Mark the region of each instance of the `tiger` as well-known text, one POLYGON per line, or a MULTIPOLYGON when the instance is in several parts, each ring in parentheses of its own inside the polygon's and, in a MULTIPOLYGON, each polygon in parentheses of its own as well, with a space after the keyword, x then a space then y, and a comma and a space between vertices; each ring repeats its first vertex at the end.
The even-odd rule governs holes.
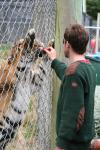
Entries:
POLYGON ((51 61, 48 57, 46 53, 43 51, 44 45, 43 43, 35 38, 35 33, 34 29, 29 30, 29 31, 24 39, 21 39, 14 43, 14 45, 12 46, 10 55, 8 59, 5 63, 1 65, 0 72, 0 150, 4 150, 8 144, 14 138, 17 131, 21 125, 25 117, 26 112, 28 111, 28 107, 30 102, 30 96, 34 93, 40 90, 43 81, 46 77, 46 69, 47 63, 51 61))

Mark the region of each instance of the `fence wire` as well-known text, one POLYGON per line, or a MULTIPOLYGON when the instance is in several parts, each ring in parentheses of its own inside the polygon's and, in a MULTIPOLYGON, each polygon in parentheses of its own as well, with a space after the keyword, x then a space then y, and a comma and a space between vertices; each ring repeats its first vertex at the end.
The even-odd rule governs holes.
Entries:
POLYGON ((89 41, 87 49, 88 52, 94 54, 92 53, 100 52, 100 27, 97 27, 87 26, 85 27, 89 34, 89 41))
MULTIPOLYGON (((31 56, 27 52, 24 56, 26 57, 21 57, 21 54, 18 49, 24 49, 19 44, 15 42, 26 37, 31 28, 35 28, 36 37, 38 40, 44 43, 44 46, 47 46, 48 41, 54 38, 55 28, 56 4, 56 0, 0 0, 0 150, 23 150, 21 149, 28 150, 50 150, 51 136, 50 138, 51 126, 51 110, 52 84, 52 73, 50 67, 51 63, 49 59, 45 64, 45 58, 43 59, 39 57, 36 61, 34 58, 34 64, 32 67, 31 65, 27 66, 29 60, 31 56), (35 84, 35 90, 31 87, 33 91, 35 91, 33 95, 30 94, 30 86, 31 75, 27 74, 26 76, 27 69, 25 69, 25 64, 30 71, 33 66, 32 75, 34 73, 35 81, 33 77, 33 81, 35 84), (10 64, 10 58, 11 60, 14 54, 14 59, 17 58, 17 63, 15 60, 14 65, 10 64), (14 138, 13 138, 13 126, 17 127, 14 138), (18 65, 22 65, 22 70, 20 70, 18 65), (7 144, 5 144, 5 139, 9 139, 7 144), (21 126, 20 125, 20 120, 23 120, 21 126), (20 107, 20 111, 16 109, 20 107), (15 78, 15 73, 17 75, 15 78), (17 53, 15 50, 17 49, 17 53), (16 113, 12 112, 15 111, 16 113), (21 63, 24 62, 24 64, 21 63)), ((37 56, 32 54, 33 58, 37 56)))
MULTIPOLYGON (((97 54, 99 52, 100 54, 100 27, 87 26, 85 27, 86 29, 89 33, 89 42, 87 48, 87 53, 89 53, 89 55, 97 54)), ((95 123, 96 137, 99 138, 100 138, 100 96, 99 92, 100 90, 100 86, 96 86, 95 98, 95 102, 94 113, 95 123)))

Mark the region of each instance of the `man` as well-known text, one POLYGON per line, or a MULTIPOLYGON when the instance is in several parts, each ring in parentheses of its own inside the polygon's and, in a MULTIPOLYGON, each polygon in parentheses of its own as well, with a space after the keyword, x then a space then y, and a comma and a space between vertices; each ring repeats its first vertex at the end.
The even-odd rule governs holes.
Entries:
POLYGON ((57 108, 57 121, 56 125, 57 133, 57 139, 56 146, 57 146, 55 150, 89 150, 90 145, 90 141, 91 141, 95 134, 94 129, 94 97, 96 82, 96 74, 92 65, 89 61, 90 60, 86 60, 84 55, 86 51, 86 48, 89 38, 88 34, 84 28, 84 27, 78 24, 75 24, 65 30, 63 43, 64 45, 64 51, 65 57, 69 57, 69 66, 67 67, 64 63, 60 62, 57 58, 55 49, 49 47, 45 49, 44 50, 52 60, 52 65, 51 65, 62 82, 61 86, 60 91, 57 108))

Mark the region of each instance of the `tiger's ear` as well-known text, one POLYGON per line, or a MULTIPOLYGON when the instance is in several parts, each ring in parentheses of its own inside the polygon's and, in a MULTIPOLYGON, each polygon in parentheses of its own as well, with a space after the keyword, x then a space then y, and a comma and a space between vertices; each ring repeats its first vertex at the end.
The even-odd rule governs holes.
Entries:
POLYGON ((53 38, 52 40, 48 42, 48 46, 51 47, 55 48, 55 40, 53 38))
POLYGON ((27 35, 31 37, 30 38, 34 40, 35 38, 35 30, 34 29, 30 29, 27 35))
POLYGON ((28 44, 30 48, 32 48, 35 38, 35 30, 34 29, 30 29, 26 36, 26 39, 25 37, 27 44, 28 44))

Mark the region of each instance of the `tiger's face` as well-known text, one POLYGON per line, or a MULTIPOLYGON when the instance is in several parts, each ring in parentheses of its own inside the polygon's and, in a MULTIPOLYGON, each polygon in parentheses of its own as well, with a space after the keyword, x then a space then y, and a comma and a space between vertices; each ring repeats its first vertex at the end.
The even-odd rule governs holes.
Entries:
POLYGON ((43 43, 38 40, 35 39, 35 34, 34 29, 31 29, 26 36, 25 39, 21 39, 15 43, 13 47, 12 48, 10 56, 8 60, 9 65, 10 64, 14 64, 14 66, 16 62, 17 67, 20 69, 24 70, 26 65, 28 66, 28 65, 32 63, 36 63, 36 62, 39 58, 43 60, 43 61, 47 61, 48 59, 47 54, 43 51, 44 45, 43 43))

